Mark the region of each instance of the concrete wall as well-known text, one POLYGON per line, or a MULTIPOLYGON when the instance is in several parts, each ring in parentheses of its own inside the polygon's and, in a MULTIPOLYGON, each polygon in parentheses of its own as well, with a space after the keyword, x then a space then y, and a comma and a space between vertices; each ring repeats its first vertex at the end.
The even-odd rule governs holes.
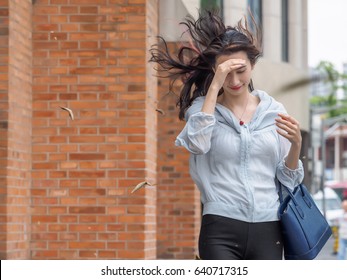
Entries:
POLYGON ((283 103, 289 113, 300 122, 301 129, 308 131, 309 129, 309 86, 308 84, 288 90, 287 86, 308 77, 307 71, 296 68, 287 63, 275 62, 263 58, 258 61, 253 72, 253 77, 254 87, 268 92, 271 96, 275 97, 278 101, 283 103))

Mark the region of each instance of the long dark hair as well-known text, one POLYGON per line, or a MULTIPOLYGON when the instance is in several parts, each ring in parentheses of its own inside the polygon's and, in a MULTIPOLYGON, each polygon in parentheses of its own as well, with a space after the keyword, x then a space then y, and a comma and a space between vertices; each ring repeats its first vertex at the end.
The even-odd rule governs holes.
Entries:
MULTIPOLYGON (((189 42, 182 45, 179 49, 175 59, 170 53, 167 43, 164 38, 159 36, 159 43, 155 45, 150 49, 151 57, 149 61, 158 63, 159 67, 157 69, 160 77, 171 78, 170 89, 178 78, 182 78, 183 86, 181 90, 177 104, 179 108, 179 119, 184 119, 185 112, 191 105, 195 98, 206 95, 208 89, 214 76, 213 68, 217 57, 223 54, 229 54, 240 51, 245 51, 252 66, 254 65, 261 54, 261 33, 253 17, 251 15, 253 31, 255 35, 251 32, 246 18, 240 20, 235 27, 225 26, 223 19, 219 16, 218 11, 200 11, 198 19, 194 20, 192 17, 188 16, 180 24, 186 27, 187 30, 182 34, 186 33, 190 38, 189 42)), ((252 82, 249 90, 253 90, 252 82)), ((220 94, 224 91, 221 89, 220 94)))

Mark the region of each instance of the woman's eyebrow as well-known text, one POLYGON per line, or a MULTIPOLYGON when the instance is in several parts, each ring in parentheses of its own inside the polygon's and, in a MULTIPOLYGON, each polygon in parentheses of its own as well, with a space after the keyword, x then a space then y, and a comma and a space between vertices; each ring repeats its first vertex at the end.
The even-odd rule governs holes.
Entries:
POLYGON ((239 68, 237 70, 243 69, 247 67, 247 65, 244 65, 239 68))

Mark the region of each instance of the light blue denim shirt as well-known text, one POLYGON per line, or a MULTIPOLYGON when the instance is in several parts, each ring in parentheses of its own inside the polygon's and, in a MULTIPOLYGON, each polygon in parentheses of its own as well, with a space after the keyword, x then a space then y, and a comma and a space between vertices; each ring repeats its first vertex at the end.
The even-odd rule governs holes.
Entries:
POLYGON ((203 205, 203 214, 212 214, 219 215, 248 222, 262 222, 278 220, 277 211, 279 204, 276 182, 276 178, 291 189, 303 181, 304 173, 302 162, 299 160, 297 169, 292 170, 285 166, 285 159, 290 148, 290 142, 285 138, 279 135, 276 130, 275 120, 279 112, 286 113, 283 105, 263 91, 256 90, 251 93, 260 98, 260 102, 250 123, 241 126, 238 120, 229 109, 217 103, 214 115, 201 112, 205 97, 199 97, 195 99, 192 105, 187 111, 185 117, 187 122, 184 128, 177 137, 175 144, 179 146, 183 146, 191 153, 190 160, 190 174, 200 191, 203 205))

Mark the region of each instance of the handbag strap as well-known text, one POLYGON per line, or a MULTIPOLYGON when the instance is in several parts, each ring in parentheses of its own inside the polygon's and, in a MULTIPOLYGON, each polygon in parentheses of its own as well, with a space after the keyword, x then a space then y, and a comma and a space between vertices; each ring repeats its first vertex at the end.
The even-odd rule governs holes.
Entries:
POLYGON ((285 191, 289 194, 287 195, 292 195, 292 193, 289 188, 284 185, 278 180, 277 180, 279 188, 278 194, 279 196, 279 200, 281 204, 283 201, 283 189, 285 189, 285 191))
MULTIPOLYGON (((278 191, 279 199, 280 203, 283 203, 284 199, 283 198, 282 188, 285 189, 285 190, 291 198, 295 205, 298 205, 293 193, 289 188, 284 185, 278 180, 277 179, 279 186, 279 193, 278 191)), ((303 184, 299 184, 296 188, 298 188, 302 195, 303 199, 309 208, 313 207, 312 206, 312 203, 310 199, 306 196, 309 196, 309 194, 305 188, 303 184)))
MULTIPOLYGON (((278 196, 279 194, 280 205, 287 205, 286 204, 283 198, 282 189, 285 189, 288 194, 289 197, 290 195, 291 200, 294 204, 295 208, 297 212, 300 216, 302 218, 304 218, 304 213, 300 206, 296 200, 291 190, 280 182, 278 180, 279 186, 279 191, 278 196)), ((280 211, 285 211, 285 208, 283 208, 280 206, 279 210, 279 212, 281 208, 282 210, 280 211)), ((297 186, 301 189, 300 187, 301 185, 297 186)))

